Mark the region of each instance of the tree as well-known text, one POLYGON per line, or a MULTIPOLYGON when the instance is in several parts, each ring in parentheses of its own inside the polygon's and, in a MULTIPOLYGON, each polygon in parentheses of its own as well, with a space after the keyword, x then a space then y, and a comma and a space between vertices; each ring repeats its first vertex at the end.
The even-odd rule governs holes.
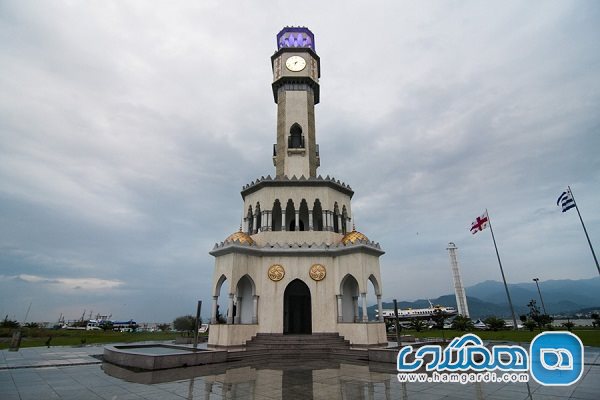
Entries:
POLYGON ((568 330, 570 332, 575 325, 574 323, 569 320, 567 322, 563 323, 562 322, 562 326, 568 330))
POLYGON ((543 326, 550 324, 553 320, 553 318, 547 314, 542 314, 536 304, 536 302, 533 298, 527 305, 530 310, 529 315, 530 319, 534 321, 537 325, 541 333, 543 326))
POLYGON ((532 332, 534 332, 533 331, 537 325, 537 323, 531 319, 527 319, 523 324, 524 326, 532 332))
POLYGON ((167 323, 160 323, 162 324, 157 324, 157 327, 160 331, 164 332, 170 329, 171 324, 167 323))
POLYGON ((105 320, 107 321, 103 321, 100 325, 100 328, 104 331, 106 332, 108 330, 113 330, 114 326, 113 322, 111 321, 105 320))
POLYGON ((29 322, 31 323, 27 323, 26 322, 25 327, 31 329, 35 329, 40 327, 38 323, 34 322, 29 322))
POLYGON ((419 319, 415 318, 413 318, 410 322, 410 328, 415 330, 418 332, 419 332, 423 329, 425 325, 423 321, 419 319))
POLYGON ((520 315, 520 318, 519 316, 521 322, 524 323, 527 321, 527 315, 523 314, 524 315, 520 315))
POLYGON ((487 325, 494 331, 505 328, 506 322, 502 319, 500 319, 494 316, 491 316, 484 320, 483 322, 487 325))
POLYGON ((226 322, 226 318, 221 314, 219 305, 217 305, 216 312, 216 323, 219 324, 225 324, 226 322))
POLYGON ((473 328, 473 323, 471 319, 463 316, 461 315, 457 315, 454 319, 452 323, 452 329, 463 331, 472 330, 473 328))
POLYGON ((0 324, 0 327, 3 328, 18 328, 20 327, 20 323, 15 320, 10 320, 8 319, 8 315, 6 315, 4 319, 0 324))
POLYGON ((446 318, 443 312, 440 308, 434 308, 433 313, 432 319, 434 323, 434 327, 437 329, 443 329, 445 320, 446 318))
POLYGON ((600 315, 597 313, 593 313, 592 312, 591 317, 594 321, 592 323, 594 328, 595 327, 599 327, 600 329, 600 315))
MULTIPOLYGON (((176 318, 173 322, 174 329, 180 332, 187 332, 189 337, 193 332, 195 328, 196 324, 196 318, 190 315, 182 316, 176 318)), ((199 325, 202 322, 200 321, 199 325)))

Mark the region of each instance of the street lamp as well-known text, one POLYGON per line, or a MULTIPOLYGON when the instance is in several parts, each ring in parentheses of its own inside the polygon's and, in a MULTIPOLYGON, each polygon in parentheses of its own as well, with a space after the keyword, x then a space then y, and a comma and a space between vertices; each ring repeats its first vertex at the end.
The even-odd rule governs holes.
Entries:
POLYGON ((539 278, 533 278, 533 281, 535 281, 539 295, 541 302, 543 310, 545 315, 547 315, 547 314, 543 300, 539 286, 539 278))

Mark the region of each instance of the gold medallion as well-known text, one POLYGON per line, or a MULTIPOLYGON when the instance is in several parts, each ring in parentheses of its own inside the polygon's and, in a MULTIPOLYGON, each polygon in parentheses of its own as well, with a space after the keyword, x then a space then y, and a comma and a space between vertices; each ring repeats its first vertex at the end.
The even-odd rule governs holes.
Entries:
POLYGON ((284 267, 278 264, 273 264, 268 270, 268 278, 275 282, 282 280, 285 275, 285 272, 284 267))
POLYGON ((326 270, 324 266, 320 264, 314 264, 310 269, 309 274, 312 279, 316 281, 320 281, 324 279, 326 276, 326 270))

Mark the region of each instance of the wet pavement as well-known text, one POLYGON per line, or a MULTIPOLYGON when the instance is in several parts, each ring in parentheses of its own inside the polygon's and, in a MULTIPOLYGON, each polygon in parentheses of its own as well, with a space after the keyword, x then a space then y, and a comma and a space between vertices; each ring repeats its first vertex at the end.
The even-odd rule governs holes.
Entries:
POLYGON ((198 399, 205 400, 228 399, 286 400, 307 399, 508 399, 600 399, 600 348, 585 347, 585 365, 583 377, 575 384, 565 387, 547 387, 534 383, 477 383, 464 385, 459 383, 398 383, 393 365, 387 364, 293 360, 286 359, 247 363, 231 363, 149 372, 134 372, 109 364, 103 364, 99 357, 103 351, 103 346, 78 347, 26 348, 16 352, 0 351, 0 400, 22 399, 108 399, 112 400, 131 399, 198 399))

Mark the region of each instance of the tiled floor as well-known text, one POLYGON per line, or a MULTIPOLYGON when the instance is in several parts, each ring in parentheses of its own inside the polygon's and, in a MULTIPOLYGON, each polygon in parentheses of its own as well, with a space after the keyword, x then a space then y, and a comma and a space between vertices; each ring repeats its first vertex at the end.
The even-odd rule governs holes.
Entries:
POLYGON ((205 366, 163 371, 135 373, 109 364, 104 365, 92 355, 101 355, 104 348, 98 346, 77 348, 64 347, 23 349, 18 352, 0 351, 0 399, 108 399, 112 400, 131 399, 203 399, 258 399, 263 400, 286 399, 468 399, 600 399, 600 348, 586 348, 584 377, 574 385, 566 387, 547 387, 534 383, 505 384, 493 383, 483 384, 399 383, 394 373, 384 372, 391 366, 341 363, 322 361, 300 362, 293 360, 247 365, 205 366))

